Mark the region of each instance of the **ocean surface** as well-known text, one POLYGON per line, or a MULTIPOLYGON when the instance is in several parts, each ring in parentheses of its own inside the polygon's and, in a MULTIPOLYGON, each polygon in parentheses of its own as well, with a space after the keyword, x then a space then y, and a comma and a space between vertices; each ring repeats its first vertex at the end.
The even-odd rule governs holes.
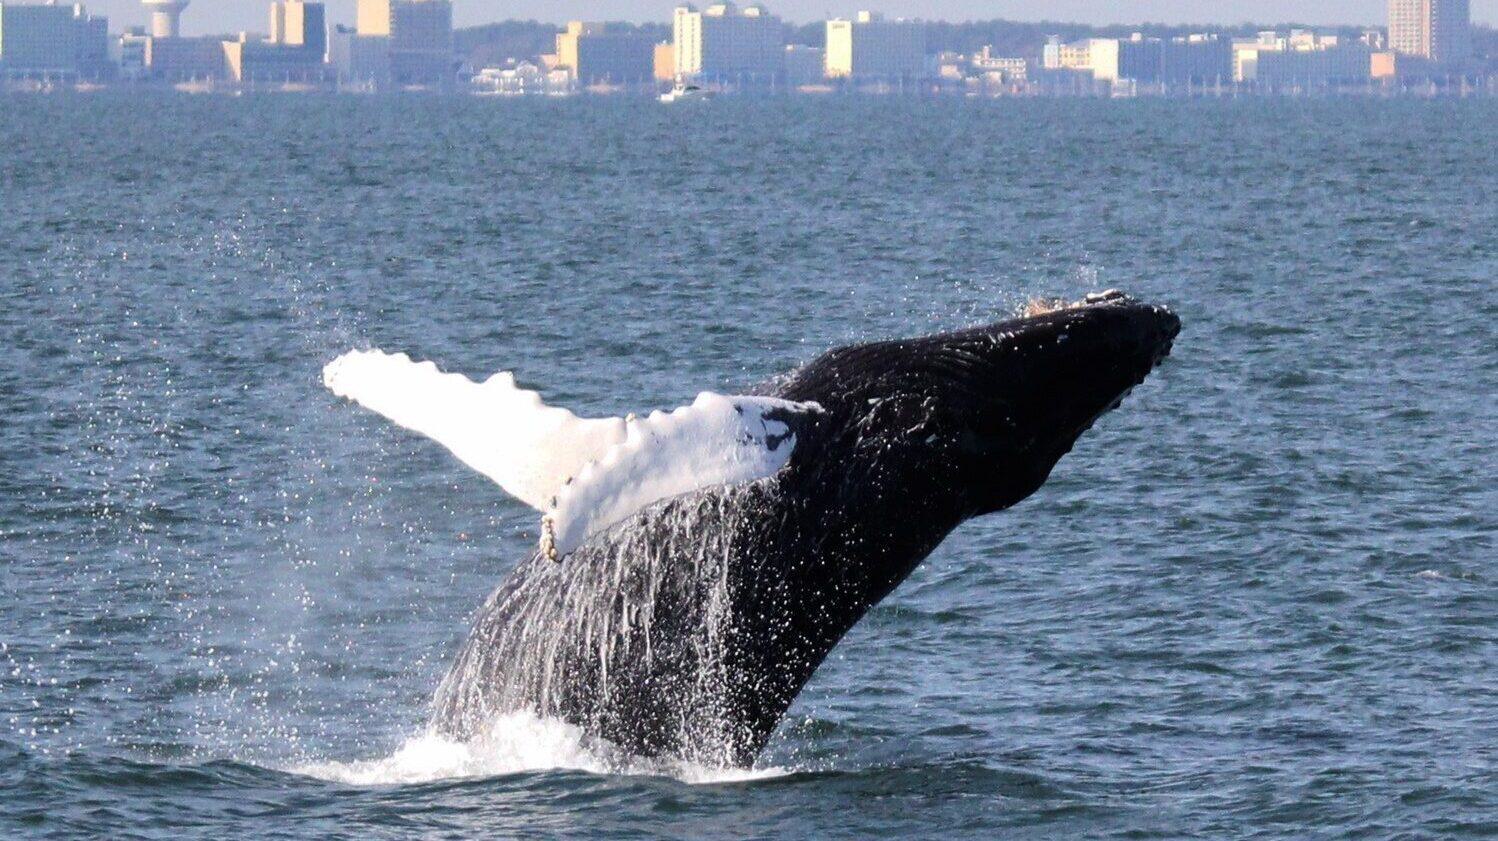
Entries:
POLYGON ((645 100, 498 101, 481 99, 63 95, 0 98, 0 837, 219 838, 575 837, 1460 838, 1498 835, 1498 101, 975 101, 878 98, 727 99, 669 107, 645 100), (338 400, 320 386, 321 365, 351 346, 403 350, 478 377, 505 368, 561 406, 610 415, 686 403, 700 390, 742 388, 845 343, 998 320, 1039 294, 1073 297, 1112 286, 1175 308, 1186 325, 1169 362, 1081 441, 1039 493, 1009 511, 965 524, 841 644, 795 704, 756 769, 736 771, 619 757, 558 722, 511 716, 471 745, 426 734, 431 696, 480 602, 536 540, 537 517, 434 445, 338 400))

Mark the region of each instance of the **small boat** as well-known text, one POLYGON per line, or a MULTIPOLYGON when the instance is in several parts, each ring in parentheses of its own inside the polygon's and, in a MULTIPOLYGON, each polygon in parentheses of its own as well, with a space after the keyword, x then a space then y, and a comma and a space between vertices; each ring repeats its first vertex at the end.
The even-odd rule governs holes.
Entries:
POLYGON ((704 100, 710 98, 711 93, 695 85, 678 82, 671 91, 660 95, 659 100, 664 103, 694 100, 704 100))

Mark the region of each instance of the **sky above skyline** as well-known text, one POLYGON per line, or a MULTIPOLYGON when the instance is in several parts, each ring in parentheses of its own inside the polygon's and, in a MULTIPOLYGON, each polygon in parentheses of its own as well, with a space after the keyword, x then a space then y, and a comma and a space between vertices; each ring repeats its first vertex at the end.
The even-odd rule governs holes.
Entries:
MULTIPOLYGON (((831 2, 826 0, 763 0, 772 12, 793 21, 802 22, 849 15, 863 7, 893 15, 957 21, 973 19, 1059 20, 1095 24, 1148 22, 1230 24, 1248 21, 1264 24, 1291 21, 1316 25, 1343 24, 1383 25, 1386 21, 1386 0, 1134 0, 886 0, 831 2)), ((469 26, 510 18, 563 22, 569 19, 651 21, 668 22, 675 0, 454 0, 456 26, 469 26)), ((183 18, 184 35, 266 31, 269 0, 192 0, 183 18)), ((145 24, 148 16, 137 0, 85 0, 91 11, 109 16, 112 31, 145 24)), ((1474 21, 1498 26, 1498 0, 1470 0, 1474 21)), ((330 22, 353 24, 355 0, 326 0, 330 22)))

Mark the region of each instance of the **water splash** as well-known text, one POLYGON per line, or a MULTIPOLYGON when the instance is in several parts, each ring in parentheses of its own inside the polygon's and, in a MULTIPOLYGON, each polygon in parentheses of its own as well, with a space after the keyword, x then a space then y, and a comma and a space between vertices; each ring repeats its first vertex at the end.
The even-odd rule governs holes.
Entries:
POLYGON ((760 738, 745 714, 757 689, 755 671, 744 667, 737 643, 742 622, 736 592, 758 530, 764 529, 771 482, 765 481, 677 498, 653 507, 558 563, 537 556, 520 566, 484 605, 467 644, 436 694, 434 730, 470 740, 497 717, 520 712, 584 723, 587 732, 603 735, 638 753, 675 755, 705 765, 742 765, 757 752, 760 738))
POLYGON ((689 784, 722 784, 776 778, 793 772, 790 768, 770 767, 750 769, 723 768, 676 760, 635 757, 603 739, 589 736, 579 726, 522 712, 498 716, 472 739, 460 740, 429 730, 409 739, 387 757, 346 762, 324 761, 287 768, 289 772, 330 781, 363 786, 405 785, 452 779, 493 777, 550 770, 573 770, 596 774, 670 777, 689 784))

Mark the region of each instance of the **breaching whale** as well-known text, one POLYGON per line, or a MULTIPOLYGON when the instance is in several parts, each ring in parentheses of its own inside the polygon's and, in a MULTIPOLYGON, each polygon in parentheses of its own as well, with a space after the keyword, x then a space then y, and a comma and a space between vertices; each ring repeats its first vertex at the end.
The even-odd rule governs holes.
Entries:
POLYGON ((480 384, 401 355, 355 350, 326 365, 323 380, 331 390, 431 438, 543 514, 536 551, 520 562, 481 607, 469 637, 435 696, 432 726, 459 739, 476 735, 498 715, 517 711, 559 717, 640 756, 666 755, 717 765, 751 765, 800 690, 843 635, 906 577, 959 523, 1012 506, 1036 491, 1084 431, 1111 409, 1167 355, 1181 324, 1169 311, 1111 291, 990 325, 937 335, 839 348, 741 396, 704 393, 688 407, 641 417, 585 419, 546 404, 503 372, 480 384))

